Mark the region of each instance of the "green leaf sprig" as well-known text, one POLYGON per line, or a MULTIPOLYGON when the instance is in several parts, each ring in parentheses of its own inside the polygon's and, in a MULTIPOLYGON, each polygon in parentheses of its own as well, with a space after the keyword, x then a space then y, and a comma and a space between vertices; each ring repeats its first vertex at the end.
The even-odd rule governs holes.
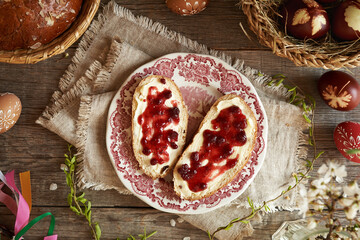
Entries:
MULTIPOLYGON (((305 120, 310 126, 308 130, 309 140, 309 145, 313 147, 314 153, 312 160, 306 160, 306 168, 305 172, 293 173, 294 181, 294 185, 289 185, 287 189, 283 191, 276 197, 270 200, 262 202, 264 203, 258 207, 255 207, 252 200, 248 197, 248 202, 251 209, 251 213, 244 217, 232 219, 226 226, 218 227, 213 233, 207 232, 210 240, 213 240, 217 232, 224 230, 228 230, 236 223, 241 223, 248 224, 253 217, 261 210, 270 211, 268 204, 277 200, 282 197, 286 197, 285 195, 289 192, 296 188, 301 182, 308 178, 310 178, 309 173, 313 170, 314 162, 325 152, 317 152, 316 141, 315 142, 314 130, 315 126, 314 122, 315 112, 316 103, 313 97, 304 93, 301 89, 295 86, 291 86, 283 84, 283 83, 286 78, 283 74, 278 74, 273 76, 271 80, 267 84, 267 86, 282 86, 286 88, 289 95, 288 102, 294 105, 301 107, 304 111, 303 116, 305 120)), ((260 72, 259 76, 263 75, 260 72)))
MULTIPOLYGON (((147 236, 146 229, 145 227, 144 229, 144 233, 142 234, 137 235, 141 238, 139 240, 144 240, 148 239, 153 236, 153 235, 157 233, 157 231, 155 231, 151 233, 148 235, 147 236)), ((128 235, 130 236, 126 239, 129 240, 137 240, 135 237, 130 234, 128 235)), ((118 238, 115 240, 120 240, 120 238, 118 238)))
POLYGON ((84 216, 88 222, 92 234, 95 240, 100 240, 101 234, 101 230, 99 224, 96 222, 92 222, 92 218, 91 203, 90 201, 84 198, 85 193, 77 193, 77 190, 75 180, 75 171, 77 163, 76 158, 72 153, 72 146, 68 144, 68 154, 65 154, 65 164, 68 168, 63 170, 66 175, 66 183, 70 188, 70 192, 67 197, 67 199, 70 209, 78 215, 84 216))

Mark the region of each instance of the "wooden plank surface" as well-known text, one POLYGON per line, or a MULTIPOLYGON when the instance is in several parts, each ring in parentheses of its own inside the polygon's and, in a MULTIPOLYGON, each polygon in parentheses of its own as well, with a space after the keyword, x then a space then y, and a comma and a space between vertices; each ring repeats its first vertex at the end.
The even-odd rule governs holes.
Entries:
MULTIPOLYGON (((35 121, 40 115, 49 101, 51 95, 57 88, 58 81, 69 64, 78 43, 66 51, 71 56, 67 59, 60 55, 34 65, 18 65, 0 64, 0 92, 12 92, 19 96, 23 104, 22 114, 16 126, 8 132, 0 135, 0 169, 4 172, 15 168, 18 172, 30 170, 32 178, 33 200, 32 216, 37 216, 46 211, 51 211, 57 218, 56 231, 59 235, 59 239, 92 239, 84 220, 72 213, 67 207, 66 198, 68 191, 65 181, 64 174, 60 169, 60 165, 64 160, 63 155, 66 151, 66 142, 54 134, 36 124, 35 121), (49 185, 56 182, 58 189, 50 192, 49 185)), ((359 166, 346 160, 337 150, 332 139, 333 130, 338 123, 347 120, 359 121, 360 117, 360 111, 359 107, 350 112, 339 112, 331 109, 322 102, 316 90, 316 81, 325 70, 312 68, 298 67, 288 60, 273 55, 270 50, 259 45, 254 36, 252 41, 244 36, 238 24, 241 21, 246 27, 246 19, 240 10, 235 6, 236 1, 224 0, 213 0, 207 9, 198 15, 191 17, 180 17, 168 11, 163 0, 124 0, 117 3, 131 10, 136 14, 147 16, 192 39, 216 49, 225 51, 230 55, 245 60, 245 64, 271 75, 279 73, 285 74, 291 81, 316 98, 318 105, 316 119, 316 136, 319 149, 326 151, 318 164, 325 159, 338 159, 348 166, 349 178, 357 177, 359 166)), ((129 234, 139 234, 145 226, 148 232, 158 230, 155 239, 182 239, 188 236, 192 239, 207 239, 207 234, 185 222, 177 223, 175 227, 170 227, 170 220, 179 218, 175 215, 161 212, 151 208, 134 196, 119 195, 116 191, 92 191, 86 190, 87 197, 92 200, 94 208, 93 218, 101 223, 103 234, 103 239, 125 239, 129 234)), ((274 214, 266 215, 263 222, 254 225, 255 229, 254 235, 247 239, 269 239, 283 221, 300 218, 295 213, 285 212, 281 212, 274 214)), ((14 220, 7 209, 0 205, 0 225, 12 227, 14 220)), ((28 233, 26 239, 39 239, 47 230, 47 225, 39 225, 28 233)), ((360 78, 360 68, 351 70, 355 77, 360 78)))

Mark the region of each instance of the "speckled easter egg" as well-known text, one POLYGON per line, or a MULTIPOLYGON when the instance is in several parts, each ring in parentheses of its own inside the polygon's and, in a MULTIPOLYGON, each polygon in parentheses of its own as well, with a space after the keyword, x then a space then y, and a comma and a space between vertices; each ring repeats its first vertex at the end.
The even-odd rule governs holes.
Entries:
POLYGON ((182 16, 188 16, 196 14, 204 10, 209 2, 209 0, 165 0, 166 4, 169 9, 175 13, 176 13, 182 16))
POLYGON ((0 93, 0 134, 3 133, 7 131, 14 126, 18 119, 21 113, 22 108, 20 99, 15 95, 11 93, 0 93))
POLYGON ((353 154, 349 154, 348 152, 349 150, 360 149, 360 124, 356 122, 348 121, 340 123, 336 126, 334 133, 334 138, 335 144, 337 148, 341 153, 344 157, 354 162, 356 162, 360 163, 360 153, 353 154))

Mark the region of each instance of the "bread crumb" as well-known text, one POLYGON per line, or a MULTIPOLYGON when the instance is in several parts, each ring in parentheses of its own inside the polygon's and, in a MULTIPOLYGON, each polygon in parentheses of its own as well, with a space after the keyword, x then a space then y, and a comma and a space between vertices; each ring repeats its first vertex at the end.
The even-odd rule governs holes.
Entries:
POLYGON ((52 183, 49 188, 52 192, 53 191, 57 189, 57 184, 56 183, 52 183))
POLYGON ((191 240, 191 238, 189 237, 184 237, 183 240, 191 240))
POLYGON ((185 220, 179 217, 177 220, 178 223, 183 223, 184 221, 185 220))
POLYGON ((173 227, 175 227, 176 223, 177 222, 173 219, 170 220, 170 225, 173 227))
POLYGON ((63 172, 64 170, 68 171, 68 167, 64 164, 62 164, 61 163, 60 168, 63 172))

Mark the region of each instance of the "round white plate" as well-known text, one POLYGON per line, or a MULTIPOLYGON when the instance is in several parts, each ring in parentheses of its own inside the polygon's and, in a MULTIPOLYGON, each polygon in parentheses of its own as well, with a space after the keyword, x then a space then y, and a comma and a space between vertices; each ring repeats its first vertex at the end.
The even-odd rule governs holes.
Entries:
POLYGON ((124 185, 128 189, 136 196, 151 206, 165 212, 185 214, 195 214, 204 213, 225 205, 241 195, 250 184, 260 169, 265 158, 268 126, 266 114, 262 104, 253 86, 245 76, 223 61, 212 56, 183 53, 173 53, 157 59, 142 66, 132 73, 116 94, 110 106, 107 122, 106 142, 109 155, 112 163, 118 176, 124 185), (142 172, 134 156, 132 148, 131 123, 132 119, 132 96, 140 80, 149 75, 160 75, 172 78, 178 86, 182 94, 189 113, 189 121, 187 141, 191 139, 195 133, 199 124, 213 103, 224 94, 233 93, 237 94, 245 100, 254 112, 258 125, 258 132, 256 144, 250 159, 242 170, 231 183, 210 197, 194 201, 183 200, 175 194, 172 181, 161 179, 153 180, 142 172))

